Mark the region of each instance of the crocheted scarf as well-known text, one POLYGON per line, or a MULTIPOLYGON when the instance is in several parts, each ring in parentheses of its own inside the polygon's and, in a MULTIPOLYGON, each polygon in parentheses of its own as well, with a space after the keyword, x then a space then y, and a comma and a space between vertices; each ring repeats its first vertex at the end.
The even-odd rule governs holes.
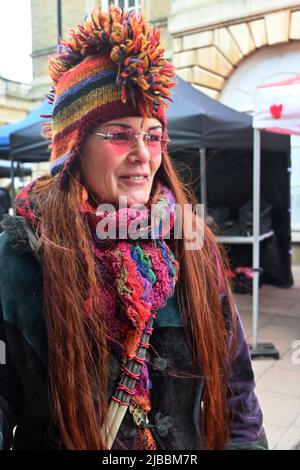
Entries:
MULTIPOLYGON (((96 211, 88 202, 86 197, 79 210, 85 219, 90 231, 93 253, 104 285, 99 286, 99 295, 101 299, 101 314, 105 315, 106 323, 109 327, 111 348, 115 355, 123 362, 134 357, 144 331, 147 331, 147 324, 150 319, 155 317, 156 311, 165 305, 168 298, 173 295, 178 274, 178 264, 170 248, 163 238, 172 228, 175 220, 175 200, 171 191, 163 183, 157 182, 155 188, 154 194, 144 209, 124 208, 111 212, 103 211, 96 211), (109 238, 99 238, 99 223, 102 228, 112 222, 116 228, 114 233, 115 239, 109 238), (129 228, 141 226, 140 237, 134 240, 129 238, 129 228), (123 237, 127 231, 127 240, 123 237)), ((150 392, 151 386, 146 362, 144 362, 135 390, 132 400, 148 413, 151 408, 150 392)), ((34 183, 30 183, 18 196, 16 200, 16 212, 34 225, 35 218, 30 199, 30 193, 34 183)), ((145 429, 143 438, 144 448, 156 448, 149 430, 145 429)), ((87 314, 89 311, 89 302, 87 298, 86 305, 87 314)))

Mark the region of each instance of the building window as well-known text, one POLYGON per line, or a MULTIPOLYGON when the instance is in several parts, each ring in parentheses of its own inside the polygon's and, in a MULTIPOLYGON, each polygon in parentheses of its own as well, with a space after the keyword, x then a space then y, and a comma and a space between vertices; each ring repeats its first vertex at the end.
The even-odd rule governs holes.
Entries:
POLYGON ((134 10, 139 11, 140 5, 140 0, 102 0, 102 8, 105 10, 107 10, 110 3, 114 3, 116 6, 120 6, 121 8, 125 8, 129 11, 134 10))

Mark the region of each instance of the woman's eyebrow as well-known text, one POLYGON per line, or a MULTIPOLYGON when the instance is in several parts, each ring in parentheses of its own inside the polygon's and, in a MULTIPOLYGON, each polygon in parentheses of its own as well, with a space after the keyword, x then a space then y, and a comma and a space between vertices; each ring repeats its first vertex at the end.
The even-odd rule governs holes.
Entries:
MULTIPOLYGON (((103 127, 118 126, 125 128, 131 129, 134 127, 132 126, 124 123, 112 122, 104 125, 103 127)), ((152 126, 147 129, 149 130, 162 129, 162 126, 160 125, 155 125, 157 126, 152 126)))
POLYGON ((103 126, 103 127, 118 126, 126 128, 131 128, 133 127, 124 123, 112 122, 113 123, 108 123, 103 126))

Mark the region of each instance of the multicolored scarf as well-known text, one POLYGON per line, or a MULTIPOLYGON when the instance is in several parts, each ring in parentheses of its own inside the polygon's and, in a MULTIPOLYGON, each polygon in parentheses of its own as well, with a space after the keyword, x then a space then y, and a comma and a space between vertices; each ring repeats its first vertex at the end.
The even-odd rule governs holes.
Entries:
MULTIPOLYGON (((125 208, 108 213, 104 211, 97 211, 88 203, 87 196, 83 201, 80 211, 85 219, 90 231, 94 256, 102 278, 104 286, 99 286, 99 295, 101 299, 101 307, 109 327, 111 343, 111 348, 120 361, 125 361, 134 357, 144 331, 150 318, 155 318, 156 311, 165 305, 168 298, 173 295, 178 274, 178 264, 171 250, 163 238, 172 228, 176 217, 175 204, 175 199, 171 191, 161 183, 157 181, 154 193, 144 210, 125 208), (97 232, 98 223, 115 221, 117 239, 99 239, 97 232), (138 225, 139 222, 142 228, 143 237, 133 240, 129 238, 123 239, 125 231, 133 224, 138 225), (123 234, 121 239, 117 237, 119 233, 123 234)), ((150 382, 146 362, 144 362, 132 400, 145 411, 149 412, 151 408, 150 382)), ((34 217, 30 200, 30 192, 33 185, 29 184, 18 196, 16 202, 16 210, 18 215, 22 215, 33 225, 34 217)), ((147 448, 156 448, 150 433, 146 428, 143 438, 138 438, 139 442, 148 442, 147 448)), ((89 303, 87 299, 86 306, 87 313, 89 309, 89 303)))

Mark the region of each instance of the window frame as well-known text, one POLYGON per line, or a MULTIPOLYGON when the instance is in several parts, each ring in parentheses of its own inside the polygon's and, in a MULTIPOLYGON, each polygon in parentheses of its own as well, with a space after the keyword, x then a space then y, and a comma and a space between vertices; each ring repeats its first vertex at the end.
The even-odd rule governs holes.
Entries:
MULTIPOLYGON (((126 8, 129 12, 133 10, 136 10, 138 13, 140 9, 140 0, 134 0, 134 6, 130 7, 128 6, 129 0, 123 0, 124 2, 124 8, 126 8)), ((102 0, 101 4, 103 9, 107 11, 110 3, 110 0, 102 0)), ((117 6, 119 6, 119 0, 114 0, 114 4, 117 6)))

